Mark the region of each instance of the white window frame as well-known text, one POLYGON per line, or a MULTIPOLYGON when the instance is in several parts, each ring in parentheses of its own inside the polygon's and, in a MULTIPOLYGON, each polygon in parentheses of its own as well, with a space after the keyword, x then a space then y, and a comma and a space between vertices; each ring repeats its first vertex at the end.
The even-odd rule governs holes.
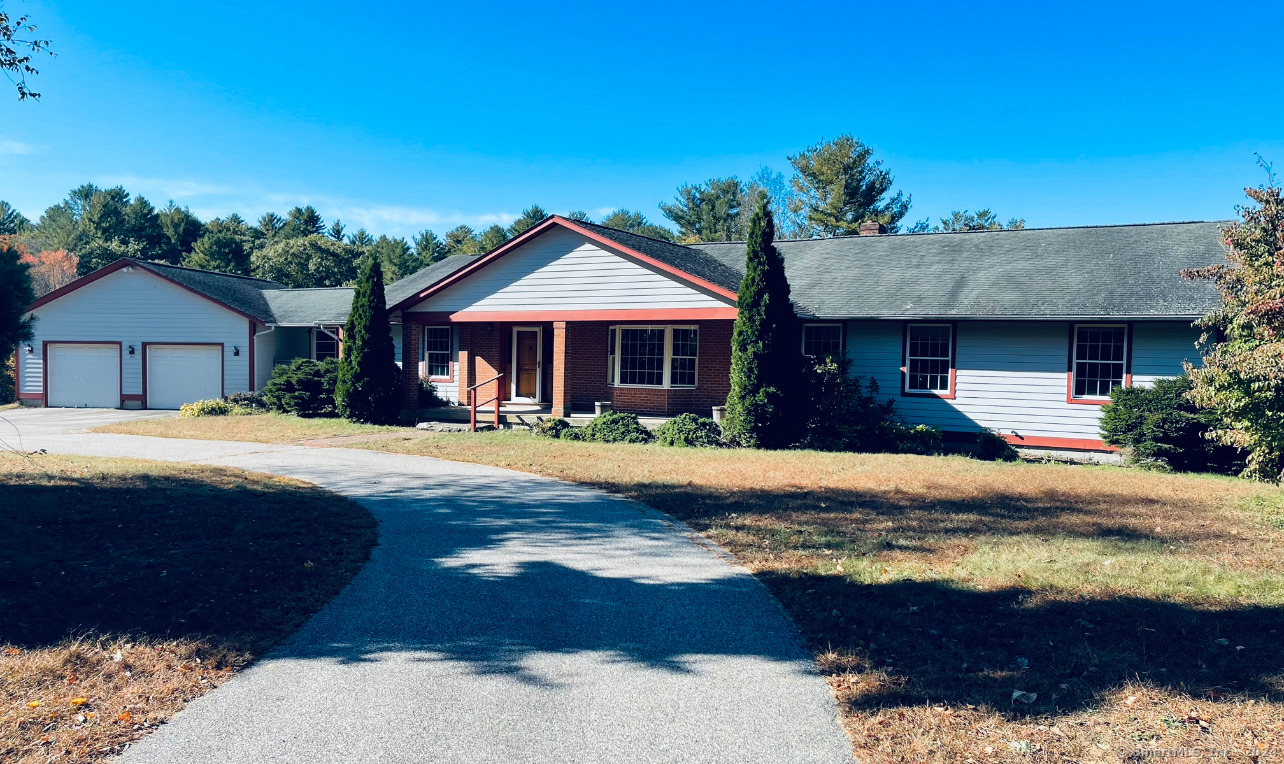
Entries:
POLYGON ((700 327, 696 325, 676 324, 678 325, 612 325, 607 329, 614 334, 614 346, 610 348, 609 357, 608 383, 610 387, 659 389, 696 389, 699 384, 699 349, 701 340, 699 334, 700 327), (663 384, 657 385, 623 384, 619 382, 622 338, 623 329, 636 329, 641 330, 652 329, 664 330, 663 384), (672 365, 673 329, 688 329, 696 331, 697 354, 696 359, 696 378, 694 383, 689 385, 671 385, 672 365))
POLYGON ((322 332, 334 339, 336 346, 336 353, 334 357, 337 359, 342 357, 342 341, 338 333, 338 329, 336 326, 336 332, 332 332, 324 326, 316 326, 311 333, 311 360, 322 360, 317 358, 317 342, 318 334, 322 332))
POLYGON ((453 367, 454 357, 453 328, 449 325, 424 325, 422 329, 422 335, 420 345, 421 350, 422 374, 432 381, 452 381, 454 377, 454 371, 453 367), (445 352, 447 357, 446 362, 447 375, 442 376, 431 376, 430 372, 431 366, 428 356, 427 345, 428 330, 445 330, 447 334, 447 340, 448 348, 445 352))
POLYGON ((840 360, 845 354, 845 343, 844 324, 835 322, 807 322, 802 325, 802 330, 800 340, 800 348, 804 356, 815 358, 806 353, 806 337, 807 329, 813 327, 837 327, 839 336, 839 348, 838 352, 834 357, 840 360))
POLYGON ((954 324, 946 322, 911 322, 906 325, 903 350, 904 356, 903 393, 913 395, 929 395, 947 397, 954 396, 955 378, 954 373, 956 333, 954 324), (944 327, 950 332, 947 348, 948 355, 943 358, 939 356, 914 356, 910 355, 911 336, 915 328, 935 328, 944 327), (914 358, 929 360, 946 360, 949 367, 945 376, 948 381, 946 390, 910 387, 913 376, 911 372, 911 363, 914 358))
MULTIPOLYGON (((1069 400, 1091 402, 1105 402, 1110 400, 1109 394, 1103 396, 1097 395, 1077 395, 1075 391, 1078 378, 1078 365, 1081 361, 1078 356, 1078 339, 1080 330, 1084 328, 1091 329, 1123 329, 1123 357, 1121 362, 1122 370, 1120 382, 1120 387, 1128 387, 1130 380, 1129 358, 1131 337, 1130 325, 1123 323, 1075 323, 1071 335, 1069 394, 1069 400)), ((1093 363, 1095 362, 1084 358, 1083 363, 1093 363)))

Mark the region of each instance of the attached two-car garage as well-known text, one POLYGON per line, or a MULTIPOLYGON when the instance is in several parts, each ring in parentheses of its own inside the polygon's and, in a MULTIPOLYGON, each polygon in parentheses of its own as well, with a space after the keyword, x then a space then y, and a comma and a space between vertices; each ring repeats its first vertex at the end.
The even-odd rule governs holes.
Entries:
MULTIPOLYGON (((116 408, 122 406, 121 385, 121 345, 115 342, 94 343, 50 343, 46 345, 47 406, 58 407, 116 408)), ((219 344, 162 344, 142 343, 145 369, 142 386, 144 406, 150 409, 176 409, 189 402, 223 397, 223 346, 219 344)))

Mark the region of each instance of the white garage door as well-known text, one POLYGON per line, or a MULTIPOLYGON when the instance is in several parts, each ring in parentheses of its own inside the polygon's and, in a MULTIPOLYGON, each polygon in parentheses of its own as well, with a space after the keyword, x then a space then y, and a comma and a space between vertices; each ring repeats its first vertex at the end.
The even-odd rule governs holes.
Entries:
POLYGON ((47 397, 49 406, 62 407, 118 408, 120 404, 120 381, 121 371, 119 346, 114 344, 49 344, 47 351, 47 397))
POLYGON ((222 347, 217 345, 147 345, 146 407, 152 409, 176 409, 185 403, 222 397, 222 347))

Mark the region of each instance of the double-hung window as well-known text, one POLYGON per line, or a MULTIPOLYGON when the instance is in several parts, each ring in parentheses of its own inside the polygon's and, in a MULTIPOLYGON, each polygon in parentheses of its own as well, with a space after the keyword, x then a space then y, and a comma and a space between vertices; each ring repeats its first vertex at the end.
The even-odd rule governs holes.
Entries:
POLYGON ((451 379, 451 358, 452 354, 451 327, 447 326, 425 326, 424 331, 423 347, 424 351, 425 375, 431 379, 451 379))
POLYGON ((688 388, 697 386, 698 328, 693 326, 619 326, 608 328, 608 383, 614 386, 633 387, 688 388))
POLYGON ((315 327, 313 331, 313 359, 318 361, 339 357, 340 343, 338 337, 338 327, 327 329, 323 327, 315 327))
POLYGON ((1123 325, 1076 325, 1074 329, 1072 364, 1072 399, 1095 400, 1099 401, 1108 400, 1112 388, 1124 386, 1127 372, 1127 327, 1123 325))
POLYGON ((906 361, 905 392, 952 396, 953 336, 953 326, 949 324, 912 323, 907 326, 905 355, 906 361))
POLYGON ((842 357, 842 324, 804 324, 802 336, 802 351, 803 355, 818 359, 826 357, 837 358, 842 357))

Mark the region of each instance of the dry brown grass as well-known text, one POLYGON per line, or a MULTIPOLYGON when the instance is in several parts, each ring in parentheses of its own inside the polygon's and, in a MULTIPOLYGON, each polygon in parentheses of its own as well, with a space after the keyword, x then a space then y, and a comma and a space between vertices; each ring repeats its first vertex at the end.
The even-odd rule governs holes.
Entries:
POLYGON ((355 503, 300 482, 236 470, 113 459, 0 454, 0 651, 0 761, 20 763, 86 761, 110 756, 172 716, 185 702, 213 688, 299 626, 350 580, 368 556, 376 535, 373 518, 355 503))
POLYGON ((353 423, 340 418, 302 418, 291 415, 266 413, 246 416, 187 417, 167 417, 137 420, 102 426, 93 430, 97 432, 193 439, 279 443, 290 443, 344 436, 414 433, 415 429, 353 423))

